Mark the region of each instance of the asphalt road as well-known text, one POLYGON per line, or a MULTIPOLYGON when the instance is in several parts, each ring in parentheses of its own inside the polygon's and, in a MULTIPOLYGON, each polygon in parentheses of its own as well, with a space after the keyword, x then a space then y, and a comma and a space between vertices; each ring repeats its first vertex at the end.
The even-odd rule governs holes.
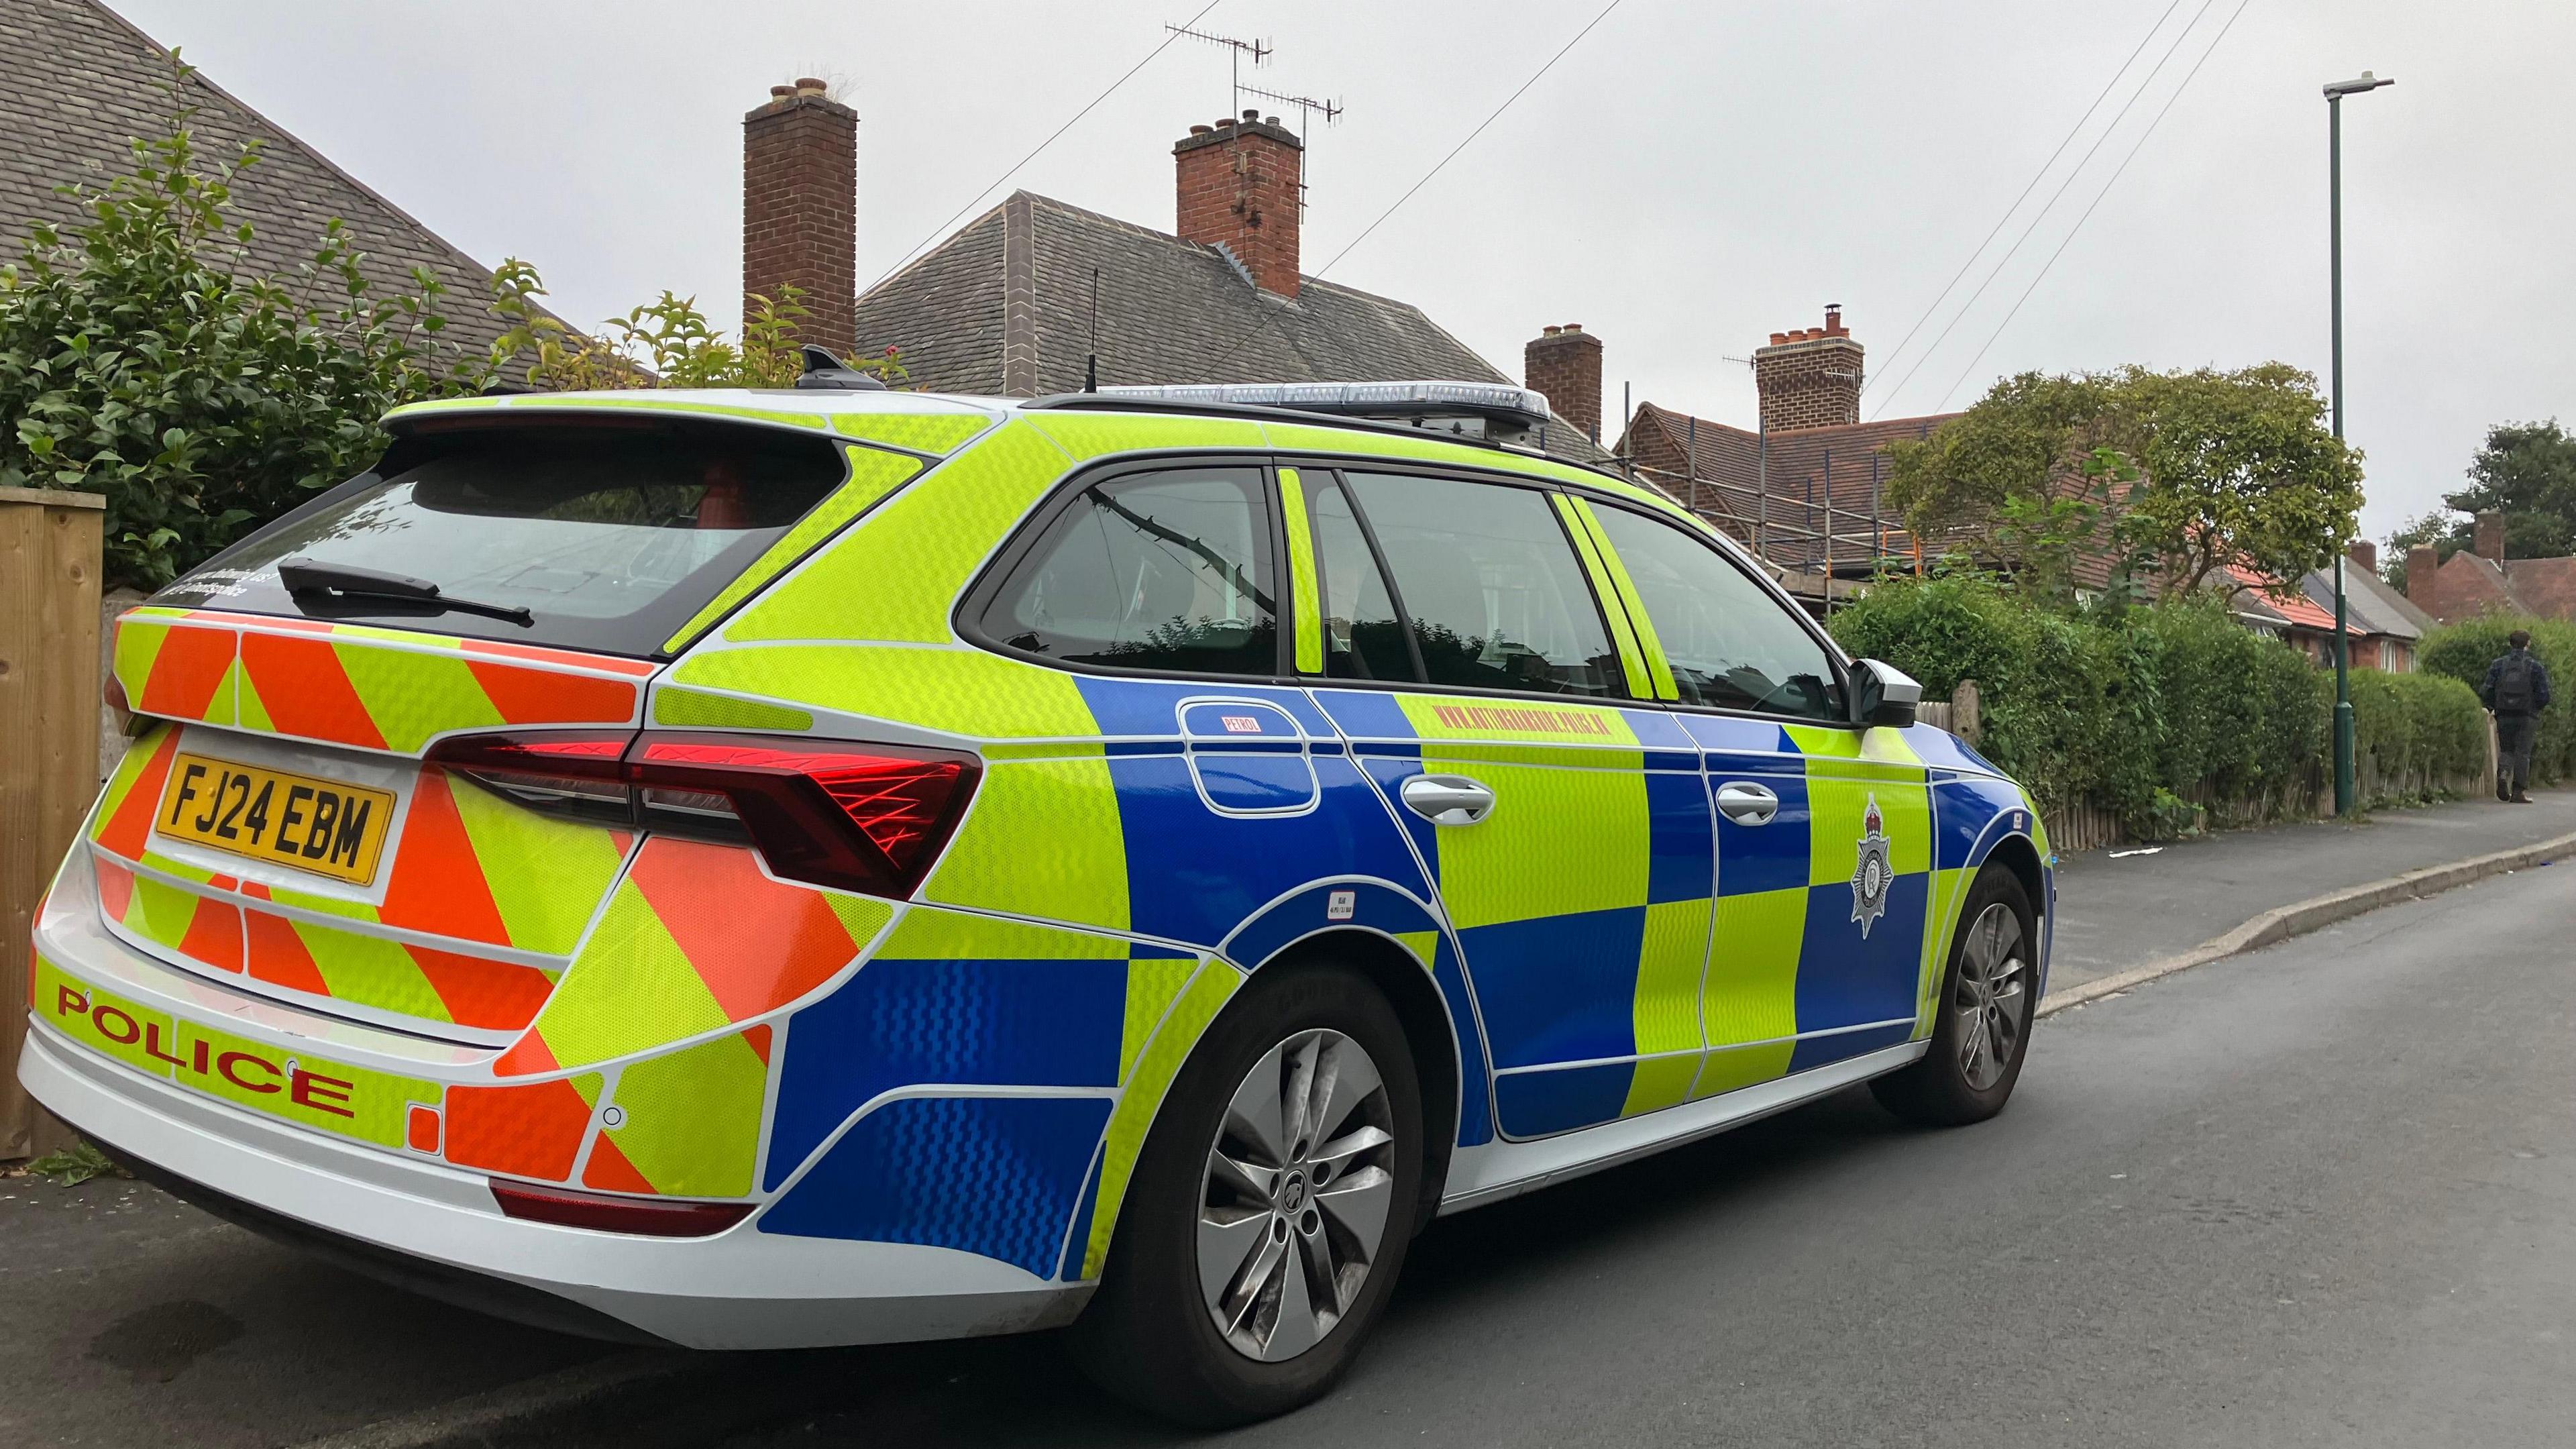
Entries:
MULTIPOLYGON (((1228 1439, 1242 1444, 1565 1445, 2531 1445, 2576 1439, 2576 951, 2576 866, 2529 870, 2172 978, 2043 1023, 2017 1101, 1994 1123, 1941 1134, 1902 1129, 1858 1092, 1662 1158, 1437 1224, 1418 1246, 1373 1351, 1330 1401, 1228 1439)), ((1092 1394, 1043 1338, 854 1352, 834 1409, 726 1441, 728 1449, 844 1445, 1122 1445, 1184 1442, 1092 1394)))

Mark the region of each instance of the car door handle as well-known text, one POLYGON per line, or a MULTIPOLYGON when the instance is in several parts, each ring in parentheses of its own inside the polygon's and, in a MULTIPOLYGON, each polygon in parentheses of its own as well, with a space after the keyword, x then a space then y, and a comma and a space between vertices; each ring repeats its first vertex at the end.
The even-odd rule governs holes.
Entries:
POLYGON ((1479 822, 1491 814, 1496 798, 1489 788, 1466 776, 1425 774, 1407 778, 1400 790, 1401 801, 1413 812, 1437 825, 1466 825, 1479 822))
POLYGON ((1740 825, 1757 826, 1769 823, 1777 814, 1779 807, 1778 797, 1770 789, 1754 783, 1738 781, 1721 785, 1716 794, 1717 808, 1731 821, 1740 825))

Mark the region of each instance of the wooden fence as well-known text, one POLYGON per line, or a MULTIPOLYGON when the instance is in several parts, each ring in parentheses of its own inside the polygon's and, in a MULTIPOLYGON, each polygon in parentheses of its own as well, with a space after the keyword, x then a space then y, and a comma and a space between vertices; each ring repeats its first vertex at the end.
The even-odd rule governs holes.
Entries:
POLYGON ((98 790, 100 588, 103 496, 85 493, 0 487, 0 1161, 35 1155, 69 1144, 70 1137, 17 1086, 17 1062, 26 1027, 27 973, 34 912, 98 790))

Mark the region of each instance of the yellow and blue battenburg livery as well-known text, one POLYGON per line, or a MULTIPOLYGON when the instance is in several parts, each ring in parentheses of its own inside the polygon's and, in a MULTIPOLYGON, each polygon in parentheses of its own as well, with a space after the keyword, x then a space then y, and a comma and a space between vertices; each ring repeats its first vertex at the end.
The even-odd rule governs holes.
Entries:
POLYGON ((370 506, 440 509, 457 470, 623 445, 686 474, 691 513, 629 538, 623 586, 584 575, 575 521, 625 516, 547 504, 551 576, 437 580, 483 613, 388 594, 363 533, 290 518, 297 575, 252 543, 121 623, 114 685, 139 727, 38 922, 28 1087, 112 1149, 216 1197, 497 1283, 571 1326, 712 1347, 857 1342, 1063 1323, 1103 1273, 1155 1133, 1231 1008, 1286 962, 1340 960, 1380 984, 1419 1080, 1425 1208, 1480 1203, 1923 1060, 1945 1020, 1945 974, 1980 872, 2009 873, 2034 911, 2026 1000, 2043 989, 2051 857, 2029 797, 1956 738, 1923 724, 1853 722, 1858 675, 1732 547, 1648 488, 1525 453, 1293 415, 806 391, 501 397, 402 410, 370 506), (266 841, 293 791, 377 802, 367 870, 319 871, 266 841), (240 802, 175 791, 182 757, 242 782, 240 802), (1491 510, 1407 509, 1439 489, 1491 496, 1491 510), (1700 567, 1737 592, 1691 599, 1700 567))

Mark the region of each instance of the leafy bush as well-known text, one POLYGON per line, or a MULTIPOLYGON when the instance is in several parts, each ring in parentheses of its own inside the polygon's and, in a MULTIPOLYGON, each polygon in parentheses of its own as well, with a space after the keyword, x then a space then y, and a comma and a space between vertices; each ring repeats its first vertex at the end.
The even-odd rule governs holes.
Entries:
MULTIPOLYGON (((2298 650, 2240 627, 2217 600, 2203 596, 2142 608, 2077 615, 2041 608, 1991 577, 1960 573, 1928 580, 1889 578, 1834 616, 1832 632, 1852 652, 1887 660, 1919 678, 1932 698, 1946 696, 1965 678, 1979 681, 1983 704, 1982 752, 2029 785, 2045 809, 2083 803, 2113 811, 2134 832, 2156 838, 2196 828, 2201 811, 2236 822, 2275 818, 2313 808, 2330 761, 2333 679, 2298 650)), ((2483 767, 2484 733, 2476 701, 2453 679, 2424 675, 2389 676, 2354 672, 2357 744, 2367 779, 2385 799, 2417 796, 2483 767)))
POLYGON ((395 404, 479 387, 488 364, 438 344, 440 283, 422 270, 411 293, 374 298, 351 244, 335 219, 296 279, 265 278, 247 270, 240 249, 252 232, 228 216, 233 178, 258 159, 255 145, 230 164, 200 170, 183 109, 165 137, 132 143, 133 169, 102 187, 66 186, 90 216, 69 240, 49 226, 35 228, 17 265, 0 270, 0 418, 0 485, 80 489, 104 493, 107 582, 155 588, 252 527, 366 467, 386 443, 374 420, 395 404))
POLYGON ((2473 690, 2483 682, 2491 662, 2508 650, 2507 635, 2518 628, 2530 631, 2533 649, 2548 670, 2557 699, 2540 715, 2533 757, 2534 780, 2548 784, 2576 778, 2576 623, 2558 620, 2490 614, 2441 628, 2427 635, 2419 647, 2419 669, 2466 683, 2473 690))

